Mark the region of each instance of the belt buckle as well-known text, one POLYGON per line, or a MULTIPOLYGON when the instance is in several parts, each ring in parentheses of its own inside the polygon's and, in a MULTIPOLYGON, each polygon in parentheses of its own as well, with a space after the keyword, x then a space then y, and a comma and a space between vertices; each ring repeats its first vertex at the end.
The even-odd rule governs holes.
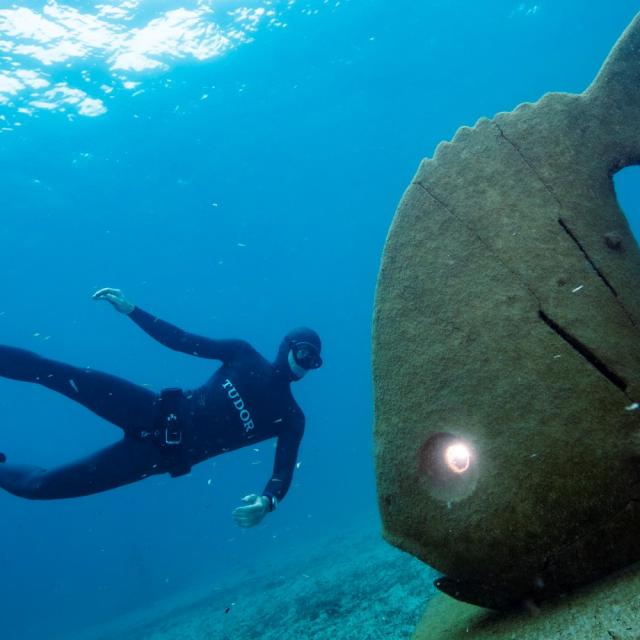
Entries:
POLYGON ((167 427, 165 430, 165 444, 171 446, 179 445, 182 441, 182 434, 181 430, 177 430, 171 429, 167 427))
POLYGON ((172 412, 167 416, 166 420, 167 426, 165 427, 164 442, 166 445, 171 446, 180 445, 182 441, 182 430, 178 428, 172 428, 169 424, 177 422, 177 415, 172 412))

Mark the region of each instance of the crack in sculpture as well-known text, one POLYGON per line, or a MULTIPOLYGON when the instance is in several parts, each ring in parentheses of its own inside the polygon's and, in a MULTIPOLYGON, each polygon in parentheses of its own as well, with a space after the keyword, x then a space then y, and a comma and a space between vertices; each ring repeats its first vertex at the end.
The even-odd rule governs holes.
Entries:
POLYGON ((626 395, 628 386, 624 379, 607 366, 596 354, 580 341, 547 315, 544 311, 539 310, 539 315, 540 319, 593 367, 626 395))
MULTIPOLYGON (((531 161, 522 152, 519 146, 508 137, 498 123, 493 123, 499 132, 501 137, 511 146, 535 175, 546 190, 553 198, 562 210, 564 205, 551 186, 547 183, 531 161)), ((582 244, 571 230, 563 219, 559 217, 558 221, 572 241, 576 244, 598 276, 611 291, 617 299, 618 293, 584 248, 582 244)), ((636 325, 636 321, 618 298, 617 302, 621 307, 634 325, 636 325)), ((611 177, 621 167, 619 167, 609 173, 611 177)))
POLYGON ((598 268, 590 256, 562 218, 558 218, 558 222, 563 229, 583 254, 585 258, 594 271, 616 298, 618 297, 617 291, 615 289, 604 275, 598 268))
POLYGON ((602 272, 597 266, 582 244, 574 234, 562 218, 561 217, 558 221, 560 225, 581 251, 594 271, 616 298, 616 301, 620 306, 627 316, 630 322, 635 326, 637 326, 635 319, 625 306, 619 299, 617 291, 602 272))
POLYGON ((520 275, 503 260, 482 237, 477 230, 467 223, 459 216, 443 201, 437 196, 427 187, 418 181, 415 181, 414 184, 422 189, 426 193, 450 215, 466 228, 471 233, 483 244, 492 257, 517 278, 540 306, 541 302, 536 295, 534 290, 530 287, 528 283, 522 279, 520 275))
POLYGON ((547 191, 550 194, 560 207, 562 207, 562 203, 551 187, 543 178, 536 169, 532 162, 523 154, 519 146, 509 138, 501 127, 497 122, 492 123, 498 130, 501 136, 507 143, 511 145, 516 152, 527 165, 538 179, 543 186, 547 191))
POLYGON ((574 234, 562 218, 558 218, 558 222, 567 234, 583 254, 593 270, 615 297, 617 302, 625 313, 631 323, 635 326, 637 326, 635 319, 625 306, 619 299, 617 291, 598 267, 585 249, 582 244, 574 234))

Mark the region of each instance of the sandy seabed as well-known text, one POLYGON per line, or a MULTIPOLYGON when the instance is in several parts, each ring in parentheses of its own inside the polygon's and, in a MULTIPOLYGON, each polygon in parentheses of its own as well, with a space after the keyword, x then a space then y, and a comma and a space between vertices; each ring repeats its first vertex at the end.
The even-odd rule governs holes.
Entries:
POLYGON ((328 540, 317 546, 307 555, 303 554, 263 573, 240 576, 225 585, 218 585, 191 602, 167 603, 157 609, 127 620, 123 619, 87 636, 86 640, 244 640, 407 640, 411 637, 427 601, 433 594, 432 580, 436 574, 420 562, 386 544, 379 534, 368 534, 328 540))

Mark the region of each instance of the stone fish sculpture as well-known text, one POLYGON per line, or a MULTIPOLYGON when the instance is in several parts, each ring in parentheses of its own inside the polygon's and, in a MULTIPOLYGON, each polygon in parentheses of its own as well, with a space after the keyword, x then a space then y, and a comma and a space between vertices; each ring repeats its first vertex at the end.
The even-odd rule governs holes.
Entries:
POLYGON ((623 167, 640 163, 640 14, 619 40, 592 85, 582 94, 549 93, 537 102, 460 129, 451 143, 440 143, 433 158, 423 161, 399 206, 387 239, 378 281, 374 323, 375 433, 378 494, 386 539, 445 574, 436 583, 441 590, 461 600, 491 608, 505 608, 527 599, 544 600, 640 560, 640 383, 640 252, 614 194, 612 175, 623 167))

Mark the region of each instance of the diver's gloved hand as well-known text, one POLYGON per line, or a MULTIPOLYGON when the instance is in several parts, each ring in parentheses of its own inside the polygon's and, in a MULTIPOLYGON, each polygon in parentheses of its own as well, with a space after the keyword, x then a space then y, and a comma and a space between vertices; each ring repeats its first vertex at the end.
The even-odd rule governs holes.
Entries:
POLYGON ((121 290, 113 288, 101 288, 92 295, 92 299, 97 300, 105 300, 111 304, 117 311, 128 315, 134 310, 135 305, 126 299, 121 290))
POLYGON ((244 497, 242 501, 248 505, 236 508, 233 512, 233 517, 237 525, 241 527, 250 527, 258 525, 269 512, 269 499, 264 496, 259 496, 255 494, 251 494, 244 497))

